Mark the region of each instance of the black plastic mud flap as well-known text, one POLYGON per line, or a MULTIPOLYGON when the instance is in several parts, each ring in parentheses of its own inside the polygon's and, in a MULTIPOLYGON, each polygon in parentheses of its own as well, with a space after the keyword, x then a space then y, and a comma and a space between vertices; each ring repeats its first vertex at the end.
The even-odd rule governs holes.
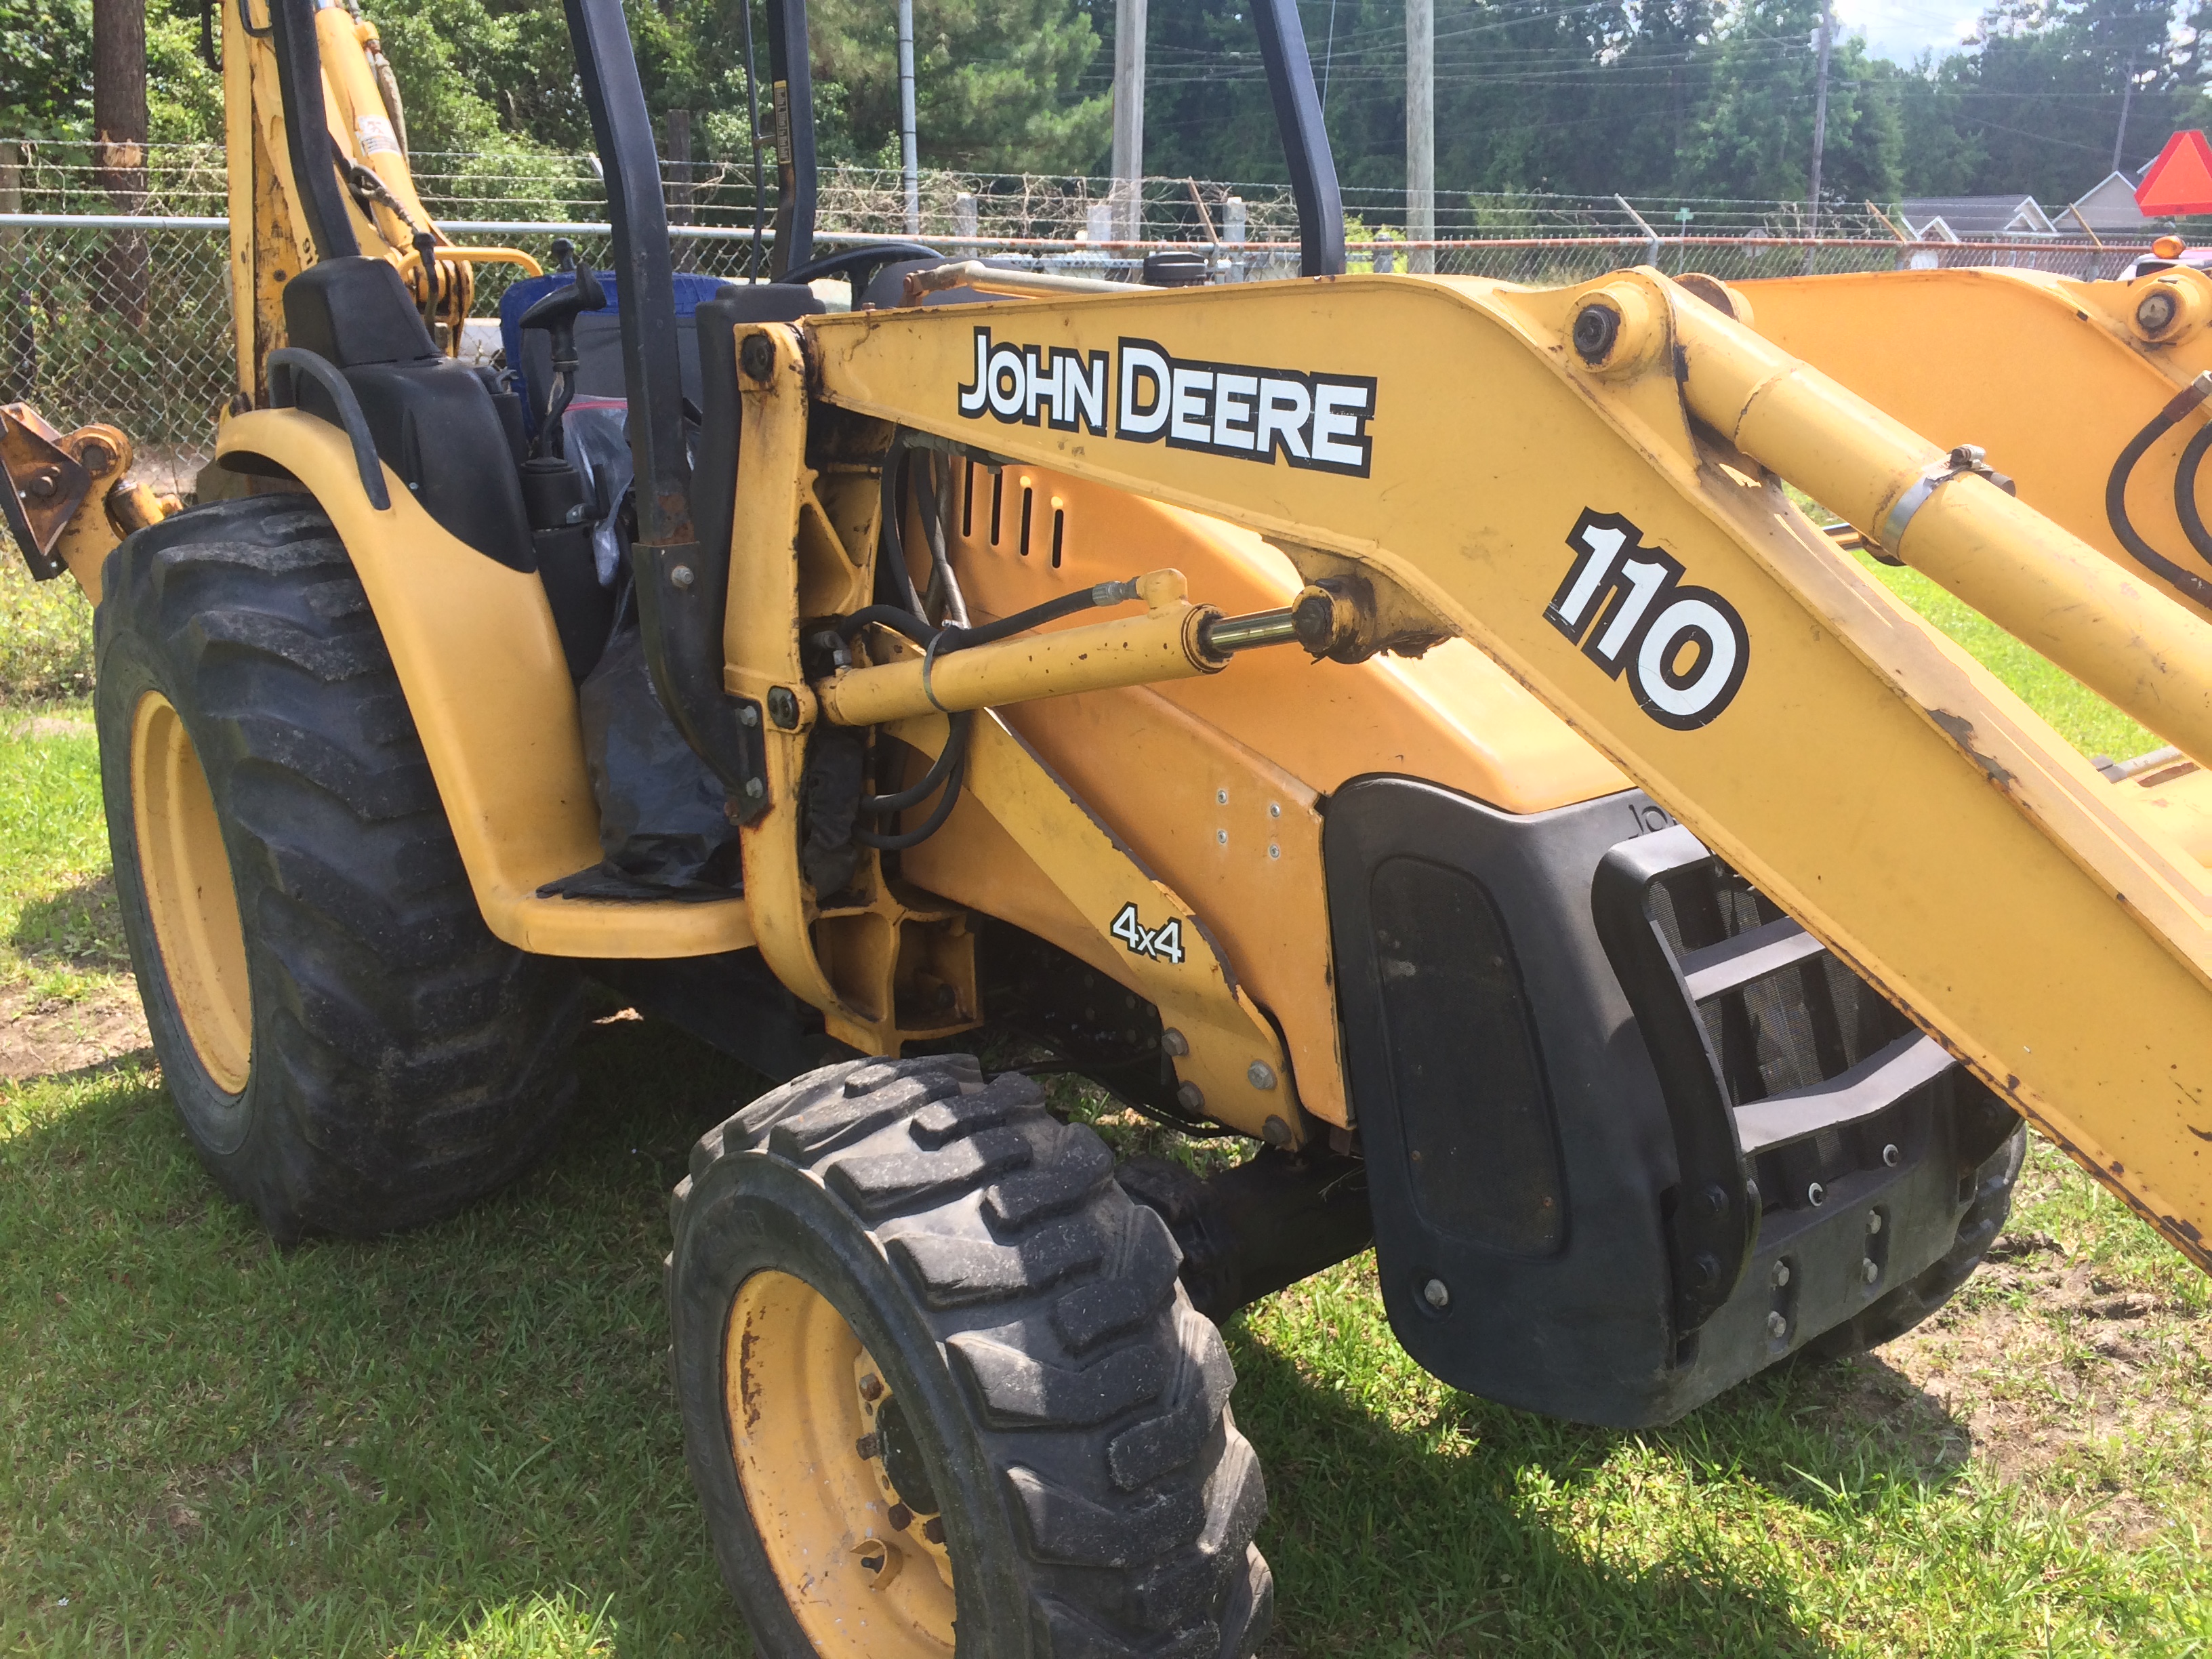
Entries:
POLYGON ((1381 1285, 1395 1333, 1416 1360, 1454 1386, 1550 1415, 1627 1427, 1668 1420, 1853 1317, 1945 1258, 1974 1199, 1976 1171, 2018 1121, 1906 1018, 1638 791, 1538 814, 1511 815, 1423 781, 1377 776, 1348 783, 1328 803, 1324 838, 1337 977, 1355 1124, 1367 1161, 1381 1285))

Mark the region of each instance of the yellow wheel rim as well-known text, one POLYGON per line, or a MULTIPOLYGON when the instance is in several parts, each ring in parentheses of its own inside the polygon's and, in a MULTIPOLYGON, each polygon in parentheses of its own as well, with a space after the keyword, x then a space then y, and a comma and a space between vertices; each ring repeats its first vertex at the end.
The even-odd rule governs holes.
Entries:
POLYGON ((915 1455, 903 1411, 855 1332, 824 1297, 794 1275, 765 1271, 745 1280, 734 1300, 726 1334, 726 1402, 736 1465, 752 1521, 792 1611, 817 1652, 831 1659, 944 1659, 954 1650, 953 1573, 934 1497, 915 1455))
POLYGON ((219 1088, 230 1095, 243 1091, 250 1069, 252 1027, 246 953, 240 909, 218 820, 205 774, 179 715, 166 698, 150 690, 142 697, 134 715, 131 751, 131 791, 140 872, 165 977, 198 1060, 219 1088))

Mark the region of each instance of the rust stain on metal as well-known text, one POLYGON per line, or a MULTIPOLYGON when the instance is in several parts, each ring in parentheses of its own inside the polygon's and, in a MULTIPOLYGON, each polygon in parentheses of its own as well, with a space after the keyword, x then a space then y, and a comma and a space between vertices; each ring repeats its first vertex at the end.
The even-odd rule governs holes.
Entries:
POLYGON ((1993 757, 1980 751, 1974 745, 1974 730, 1971 720, 1943 709, 1929 709, 1930 717, 1990 778, 2001 787, 2008 787, 2014 781, 2014 775, 1993 757))

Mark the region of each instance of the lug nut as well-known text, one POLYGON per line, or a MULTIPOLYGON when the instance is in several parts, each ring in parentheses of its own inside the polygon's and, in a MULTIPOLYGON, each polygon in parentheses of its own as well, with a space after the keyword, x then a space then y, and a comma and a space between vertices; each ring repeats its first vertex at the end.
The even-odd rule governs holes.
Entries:
POLYGON ((1583 307, 1575 319, 1571 333, 1572 343, 1578 356, 1588 364, 1595 365, 1607 357, 1617 338, 1621 323, 1620 313, 1610 306, 1593 302, 1583 307))
POLYGON ((1881 1272, 1879 1265, 1871 1258, 1863 1260, 1863 1278, 1867 1284, 1871 1285, 1878 1280, 1881 1272))
POLYGON ((1787 1286, 1792 1275, 1787 1261, 1777 1261, 1773 1265, 1771 1274, 1771 1283, 1774 1288, 1780 1289, 1787 1286))
POLYGON ((1879 1212, 1869 1212, 1866 1218, 1866 1230, 1869 1236, 1878 1234, 1881 1231, 1883 1224, 1882 1218, 1879 1212))
POLYGON ((1766 1322, 1770 1336, 1775 1340, 1781 1340, 1786 1338, 1789 1329, 1788 1322, 1784 1315, 1778 1311, 1769 1312, 1766 1322))
POLYGON ((1448 1309, 1451 1299, 1449 1289, 1440 1279, 1431 1278, 1423 1285, 1422 1295, 1425 1301, 1433 1310, 1443 1311, 1448 1309))

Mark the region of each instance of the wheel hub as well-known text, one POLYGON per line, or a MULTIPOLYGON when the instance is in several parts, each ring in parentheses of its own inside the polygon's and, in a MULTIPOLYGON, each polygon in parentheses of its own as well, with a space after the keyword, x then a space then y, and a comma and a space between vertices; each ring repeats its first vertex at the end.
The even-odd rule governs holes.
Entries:
POLYGON ((817 1652, 838 1659, 944 1659, 955 1645, 953 1572, 939 1504, 905 1411, 860 1338, 827 1298, 793 1275, 769 1271, 746 1279, 732 1304, 726 1340, 725 1390, 732 1454, 753 1524, 793 1613, 817 1652))

